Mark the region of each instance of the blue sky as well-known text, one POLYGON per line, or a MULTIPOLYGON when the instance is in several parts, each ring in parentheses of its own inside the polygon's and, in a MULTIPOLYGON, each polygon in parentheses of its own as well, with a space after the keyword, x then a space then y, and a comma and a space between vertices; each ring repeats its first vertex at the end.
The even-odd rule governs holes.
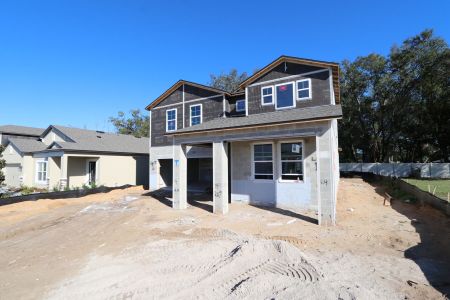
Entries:
POLYGON ((142 109, 172 84, 180 78, 207 84, 211 73, 227 72, 232 68, 250 72, 267 64, 282 54, 338 62, 375 52, 386 55, 392 45, 427 28, 433 28, 436 34, 450 41, 449 1, 232 1, 142 1, 136 0, 124 1, 109 0, 45 1, 0 0, 0 124, 15 124, 40 127, 55 124, 102 130, 113 130, 107 118, 136 107, 142 109))

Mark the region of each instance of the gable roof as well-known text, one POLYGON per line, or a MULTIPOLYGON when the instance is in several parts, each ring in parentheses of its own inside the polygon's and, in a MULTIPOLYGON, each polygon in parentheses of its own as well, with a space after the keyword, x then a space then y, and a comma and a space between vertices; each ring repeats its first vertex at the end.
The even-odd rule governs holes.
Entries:
POLYGON ((323 61, 301 58, 282 55, 278 58, 258 71, 248 78, 240 83, 238 90, 241 90, 255 81, 282 63, 287 62, 314 66, 326 68, 331 68, 333 77, 333 86, 335 97, 336 104, 340 103, 339 75, 339 63, 323 61))
POLYGON ((250 127, 259 126, 279 124, 285 124, 299 122, 325 119, 332 118, 338 118, 342 117, 342 110, 341 105, 325 105, 321 106, 318 106, 303 108, 270 112, 250 115, 245 117, 221 118, 214 119, 200 124, 184 128, 165 135, 173 135, 206 131, 221 130, 250 127))
POLYGON ((30 136, 34 136, 39 137, 45 129, 41 128, 37 128, 24 126, 10 125, 2 125, 4 126, 0 126, 0 133, 11 134, 21 135, 30 136))
POLYGON ((215 88, 201 84, 184 80, 179 80, 151 103, 146 107, 146 110, 150 110, 153 108, 181 86, 185 84, 204 89, 221 94, 229 95, 229 93, 223 90, 215 88))
POLYGON ((19 138, 9 138, 8 143, 9 144, 11 144, 16 148, 22 153, 30 153, 43 150, 46 149, 46 145, 40 141, 38 140, 19 138))
POLYGON ((46 148, 49 149, 55 149, 54 147, 61 150, 92 152, 106 152, 119 153, 142 154, 148 154, 149 148, 149 138, 137 138, 131 135, 128 135, 112 133, 68 127, 57 125, 51 125, 46 130, 41 137, 45 136, 52 128, 66 136, 72 141, 68 142, 60 142, 56 141, 46 148))

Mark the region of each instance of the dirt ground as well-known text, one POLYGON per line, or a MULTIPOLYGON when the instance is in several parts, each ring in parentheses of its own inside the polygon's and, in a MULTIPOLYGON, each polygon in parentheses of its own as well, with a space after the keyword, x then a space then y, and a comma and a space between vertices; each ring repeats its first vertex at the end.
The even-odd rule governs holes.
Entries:
POLYGON ((434 209, 395 201, 392 206, 383 206, 383 189, 358 179, 341 179, 337 211, 338 225, 334 227, 321 227, 315 224, 316 215, 312 212, 262 208, 241 204, 231 204, 229 214, 222 216, 211 214, 209 202, 195 201, 184 211, 170 209, 170 198, 148 196, 140 187, 72 199, 26 202, 0 207, 0 299, 91 299, 208 298, 289 299, 296 298, 319 299, 443 299, 450 291, 450 219, 434 209))

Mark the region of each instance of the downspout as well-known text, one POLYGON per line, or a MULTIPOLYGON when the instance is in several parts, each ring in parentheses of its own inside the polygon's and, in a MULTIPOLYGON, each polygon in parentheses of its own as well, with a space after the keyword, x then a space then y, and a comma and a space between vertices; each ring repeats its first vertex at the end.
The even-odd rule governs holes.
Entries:
POLYGON ((182 102, 183 106, 182 113, 183 114, 182 119, 182 128, 186 127, 185 126, 185 84, 183 84, 182 87, 182 102))

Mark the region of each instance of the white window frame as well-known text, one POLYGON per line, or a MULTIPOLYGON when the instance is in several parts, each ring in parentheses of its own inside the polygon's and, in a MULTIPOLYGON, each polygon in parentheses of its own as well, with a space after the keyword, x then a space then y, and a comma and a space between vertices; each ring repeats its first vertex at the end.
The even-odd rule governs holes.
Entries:
POLYGON ((278 110, 288 109, 295 108, 296 106, 296 94, 295 96, 296 91, 295 82, 293 81, 291 82, 287 82, 274 85, 274 93, 275 109, 278 110), (292 97, 293 103, 293 105, 292 106, 282 107, 278 107, 277 96, 277 87, 279 86, 286 85, 287 85, 290 84, 292 85, 293 99, 292 97))
POLYGON ((172 132, 177 130, 177 108, 172 109, 166 110, 166 132, 172 132), (175 111, 175 129, 171 130, 169 130, 169 128, 168 123, 169 125, 168 113, 171 111, 175 111))
POLYGON ((311 100, 312 98, 312 85, 311 78, 309 78, 305 79, 297 80, 295 83, 296 96, 296 100, 304 101, 307 100, 311 100), (298 97, 298 92, 303 90, 309 90, 309 96, 307 97, 301 97, 303 98, 298 97), (301 82, 305 82, 303 81, 307 81, 309 86, 309 88, 306 88, 298 89, 298 83, 301 82))
MULTIPOLYGON (((190 105, 189 109, 190 113, 190 126, 194 126, 192 124, 192 117, 193 119, 192 112, 192 107, 194 107, 199 106, 200 108, 200 115, 198 116, 193 116, 196 117, 200 117, 200 123, 198 124, 202 124, 203 119, 202 116, 203 112, 202 108, 202 104, 193 104, 195 105, 190 105)), ((197 123, 196 125, 198 125, 197 123)))
POLYGON ((294 140, 280 140, 277 144, 277 159, 278 181, 281 182, 302 183, 304 183, 305 179, 305 155, 305 145, 304 140, 300 139, 296 139, 294 140), (283 143, 298 143, 302 144, 302 161, 301 159, 303 174, 290 174, 293 175, 302 175, 303 179, 298 181, 299 180, 282 179, 282 162, 298 162, 298 160, 281 160, 281 144, 285 144, 283 143))
POLYGON ((275 163, 274 159, 275 155, 275 151, 274 143, 272 142, 267 141, 265 142, 260 142, 252 143, 251 146, 251 160, 252 162, 251 166, 252 176, 252 180, 258 182, 273 182, 275 179, 275 163), (267 145, 270 144, 272 148, 272 160, 270 161, 258 161, 255 163, 260 162, 271 162, 272 164, 272 179, 259 179, 255 178, 255 175, 271 175, 269 174, 255 174, 255 169, 254 150, 254 146, 257 145, 267 145))
POLYGON ((237 100, 236 103, 236 112, 245 112, 246 110, 247 104, 245 99, 240 99, 242 100, 237 100), (243 109, 238 110, 238 102, 244 102, 245 106, 245 108, 243 109))
POLYGON ((47 184, 48 176, 48 161, 46 160, 40 159, 42 160, 37 160, 35 163, 35 182, 38 184, 47 184), (42 172, 46 175, 45 176, 44 180, 39 180, 39 172, 40 174, 39 168, 39 164, 41 164, 41 163, 45 164, 45 172, 42 172))
POLYGON ((261 87, 261 105, 264 106, 273 105, 274 103, 274 86, 272 85, 268 86, 265 86, 261 87), (268 95, 267 95, 263 95, 263 90, 268 88, 270 88, 272 89, 272 93, 268 95), (272 96, 272 101, 269 103, 265 103, 264 101, 264 97, 270 96, 269 95, 272 96))

